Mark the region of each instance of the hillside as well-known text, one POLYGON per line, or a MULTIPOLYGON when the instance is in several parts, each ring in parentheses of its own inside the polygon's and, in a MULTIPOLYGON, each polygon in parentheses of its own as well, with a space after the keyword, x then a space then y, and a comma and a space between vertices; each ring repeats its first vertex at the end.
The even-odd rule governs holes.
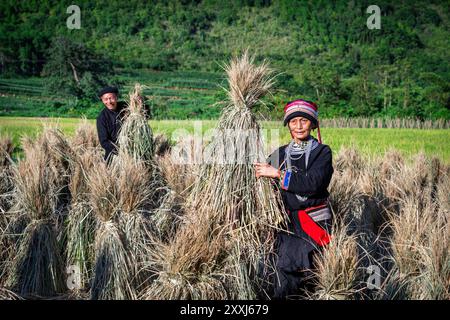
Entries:
MULTIPOLYGON (((41 77, 49 56, 49 49, 55 37, 64 37, 83 45, 112 63, 115 75, 132 74, 137 76, 127 78, 126 86, 140 77, 141 71, 187 72, 196 71, 198 80, 220 77, 221 65, 231 55, 248 48, 257 54, 257 59, 269 59, 273 67, 279 72, 277 91, 272 102, 276 104, 299 96, 319 102, 322 117, 351 116, 419 117, 423 119, 450 118, 449 20, 449 1, 376 1, 381 10, 381 30, 368 29, 366 22, 370 15, 366 11, 371 1, 270 1, 266 0, 228 1, 136 1, 77 1, 81 11, 81 30, 71 30, 66 27, 68 1, 22 1, 3 0, 0 4, 0 71, 3 85, 13 78, 41 77)), ((200 114, 216 117, 217 111, 209 113, 209 104, 199 101, 200 111, 192 113, 191 107, 186 117, 195 117, 200 114)), ((2 97, 15 101, 1 85, 2 97)), ((5 105, 1 101, 0 114, 5 114, 5 105)))

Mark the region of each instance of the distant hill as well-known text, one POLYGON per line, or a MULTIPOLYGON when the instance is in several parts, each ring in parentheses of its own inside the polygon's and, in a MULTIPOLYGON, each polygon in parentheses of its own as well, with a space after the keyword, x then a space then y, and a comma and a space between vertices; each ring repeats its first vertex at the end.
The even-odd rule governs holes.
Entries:
POLYGON ((269 59, 273 67, 283 74, 279 77, 275 102, 301 97, 318 101, 322 117, 349 116, 371 116, 414 117, 431 119, 440 118, 450 119, 450 58, 449 1, 375 1, 381 10, 381 29, 370 30, 366 24, 370 14, 365 11, 373 1, 290 1, 284 0, 210 1, 75 1, 81 10, 81 30, 69 30, 65 22, 70 15, 65 11, 74 1, 31 1, 1 0, 0 5, 0 74, 3 79, 40 75, 48 58, 48 49, 54 37, 63 36, 84 44, 96 53, 107 57, 117 69, 137 72, 141 69, 168 71, 198 71, 216 74, 222 70, 220 64, 227 61, 231 55, 248 48, 257 54, 257 59, 269 59))

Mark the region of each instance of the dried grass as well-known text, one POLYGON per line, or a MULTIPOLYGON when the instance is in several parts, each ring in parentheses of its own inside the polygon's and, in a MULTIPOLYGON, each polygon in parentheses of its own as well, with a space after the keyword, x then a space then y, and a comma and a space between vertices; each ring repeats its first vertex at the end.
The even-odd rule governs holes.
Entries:
POLYGON ((162 249, 164 253, 155 254, 154 271, 158 276, 144 296, 148 298, 160 297, 173 299, 194 298, 230 298, 239 297, 254 298, 261 289, 262 280, 257 274, 258 267, 273 249, 274 237, 274 229, 284 222, 285 217, 280 209, 280 200, 274 192, 269 181, 257 180, 254 175, 253 162, 264 160, 263 147, 259 132, 260 128, 254 115, 252 109, 269 90, 274 80, 266 62, 258 66, 253 65, 253 60, 246 51, 242 57, 233 59, 230 64, 225 66, 229 84, 229 104, 224 110, 217 126, 217 132, 208 148, 212 157, 212 162, 201 167, 199 176, 195 181, 188 200, 184 223, 180 227, 173 242, 166 245, 154 245, 162 249), (228 164, 223 164, 221 157, 226 149, 233 154, 244 154, 245 162, 239 164, 238 159, 228 164), (244 274, 247 280, 244 285, 230 279, 237 279, 244 274), (211 288, 216 288, 217 292, 209 292, 211 288), (230 264, 238 262, 239 266, 230 264))
POLYGON ((137 83, 129 95, 128 108, 125 109, 126 117, 121 127, 121 129, 118 135, 118 144, 120 147, 120 152, 125 152, 132 156, 135 160, 141 160, 145 162, 151 162, 154 156, 153 137, 153 133, 148 123, 145 112, 144 101, 142 96, 143 86, 137 83))
POLYGON ((127 254, 128 250, 126 246, 124 236, 122 233, 112 221, 107 221, 101 223, 96 232, 95 241, 95 265, 94 276, 91 288, 91 299, 98 300, 114 300, 135 299, 135 293, 129 280, 131 271, 130 261, 127 254))
POLYGON ((316 290, 312 296, 316 299, 335 300, 354 299, 356 293, 357 279, 359 270, 358 247, 356 235, 348 235, 347 226, 337 222, 333 227, 333 236, 331 241, 322 251, 318 251, 315 261, 316 268, 315 273, 316 290))
POLYGON ((98 135, 95 127, 89 123, 87 119, 83 118, 80 122, 76 129, 73 137, 70 142, 71 147, 75 152, 79 149, 91 149, 101 147, 98 139, 98 135))
POLYGON ((7 233, 11 247, 8 263, 8 269, 7 286, 23 295, 50 296, 61 293, 65 290, 63 279, 63 264, 60 245, 57 238, 61 231, 58 227, 58 214, 60 210, 63 190, 71 154, 67 142, 60 132, 54 129, 45 129, 42 135, 34 143, 29 139, 25 139, 23 145, 25 157, 14 169, 14 178, 16 189, 14 201, 15 205, 11 215, 7 233))
POLYGON ((57 243, 56 234, 51 222, 45 219, 33 220, 26 228, 18 250, 11 262, 9 275, 6 281, 6 286, 16 292, 23 296, 53 296, 64 291, 65 287, 63 276, 64 272, 60 255, 60 250, 57 243))

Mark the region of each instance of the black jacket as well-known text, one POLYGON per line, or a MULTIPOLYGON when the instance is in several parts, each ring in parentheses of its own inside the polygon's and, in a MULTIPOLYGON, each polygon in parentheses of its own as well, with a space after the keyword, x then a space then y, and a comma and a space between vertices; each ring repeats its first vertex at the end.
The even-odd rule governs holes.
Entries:
MULTIPOLYGON (((334 170, 332 166, 332 152, 328 145, 319 144, 315 149, 311 151, 307 170, 305 168, 305 157, 303 156, 298 160, 293 160, 292 163, 293 170, 288 185, 286 189, 280 188, 282 197, 286 208, 291 211, 303 209, 322 204, 328 198, 329 194, 327 189, 331 180, 334 170), (296 194, 306 198, 306 200, 299 200, 296 194)), ((286 164, 284 163, 286 144, 276 150, 269 156, 268 163, 282 171, 286 169, 286 164)), ((280 179, 279 183, 281 187, 280 179)))
POLYGON ((105 151, 104 159, 107 160, 111 153, 116 153, 116 148, 118 133, 121 127, 124 116, 124 112, 120 112, 127 106, 124 102, 118 102, 116 111, 112 111, 105 107, 100 113, 97 119, 97 129, 99 140, 101 145, 105 151))

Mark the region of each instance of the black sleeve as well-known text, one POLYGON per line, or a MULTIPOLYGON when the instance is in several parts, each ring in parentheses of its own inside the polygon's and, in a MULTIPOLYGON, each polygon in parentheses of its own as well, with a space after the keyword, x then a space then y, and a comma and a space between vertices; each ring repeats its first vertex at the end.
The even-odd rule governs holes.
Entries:
POLYGON ((106 153, 105 157, 109 157, 108 156, 114 149, 114 145, 110 139, 110 138, 108 134, 105 119, 102 114, 97 118, 97 130, 98 136, 101 146, 105 149, 106 153))
POLYGON ((279 169, 280 166, 282 162, 281 157, 282 159, 282 151, 281 153, 282 147, 278 148, 266 159, 266 161, 267 163, 276 168, 279 169))
POLYGON ((147 120, 150 120, 152 117, 150 105, 148 101, 144 100, 144 104, 143 104, 145 115, 147 120))
POLYGON ((321 153, 315 161, 311 168, 309 168, 306 172, 303 170, 293 171, 289 173, 284 171, 282 174, 281 181, 282 189, 295 193, 305 195, 311 195, 316 194, 320 191, 327 188, 330 182, 333 173, 332 160, 332 153, 330 148, 327 146, 321 150, 321 153))

